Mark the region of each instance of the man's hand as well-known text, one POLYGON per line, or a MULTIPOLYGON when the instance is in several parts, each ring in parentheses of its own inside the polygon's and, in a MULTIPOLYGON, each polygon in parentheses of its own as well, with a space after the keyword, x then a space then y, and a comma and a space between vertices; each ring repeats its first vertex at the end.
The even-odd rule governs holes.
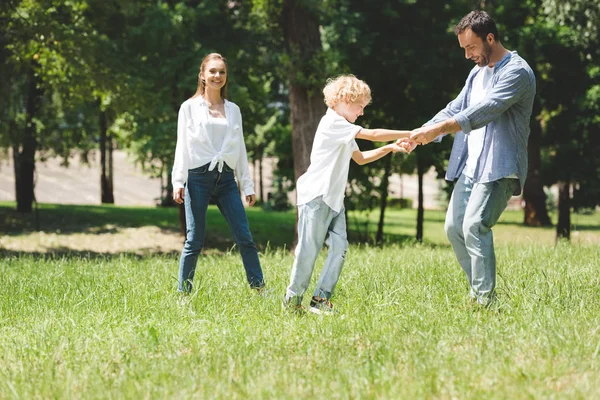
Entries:
POLYGON ((413 130, 411 133, 410 139, 418 144, 423 145, 427 144, 433 141, 439 135, 438 130, 431 126, 426 126, 428 127, 423 127, 413 130))
POLYGON ((405 149, 406 153, 410 154, 417 146, 418 145, 416 141, 412 140, 409 138, 401 138, 396 141, 396 145, 397 145, 405 149))
POLYGON ((423 145, 431 142, 439 136, 443 134, 450 134, 455 133, 461 130, 461 128, 457 121, 453 118, 449 118, 449 119, 430 125, 425 126, 414 130, 411 132, 410 139, 415 141, 419 144, 423 145))
POLYGON ((254 205, 256 202, 256 198, 255 194, 251 194, 253 195, 248 195, 246 196, 246 200, 248 204, 250 207, 254 205))
POLYGON ((178 204, 182 204, 184 201, 184 192, 185 194, 184 188, 178 188, 180 189, 175 189, 173 193, 173 197, 174 201, 178 204))

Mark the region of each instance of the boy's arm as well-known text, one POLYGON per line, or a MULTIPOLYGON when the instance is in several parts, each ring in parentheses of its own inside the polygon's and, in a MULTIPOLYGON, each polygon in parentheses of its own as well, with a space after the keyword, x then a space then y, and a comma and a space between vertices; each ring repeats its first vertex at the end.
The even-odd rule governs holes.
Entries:
POLYGON ((356 136, 356 138, 368 140, 373 141, 385 142, 386 141, 394 141, 403 138, 410 137, 411 131, 401 130, 375 129, 366 129, 362 128, 356 136))
POLYGON ((352 154, 352 158, 357 164, 362 165, 378 160, 386 155, 391 152, 407 152, 407 150, 400 146, 395 143, 393 143, 371 150, 362 152, 359 150, 354 151, 352 154))

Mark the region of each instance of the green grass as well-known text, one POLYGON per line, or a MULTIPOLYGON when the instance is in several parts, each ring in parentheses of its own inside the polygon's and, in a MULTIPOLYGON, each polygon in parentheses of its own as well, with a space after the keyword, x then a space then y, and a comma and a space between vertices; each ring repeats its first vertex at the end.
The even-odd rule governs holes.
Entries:
MULTIPOLYGON (((582 241, 555 245, 534 240, 553 230, 528 230, 517 225, 519 214, 507 213, 497 230, 499 308, 485 311, 468 303, 466 281, 443 237, 429 230, 442 229, 443 213, 426 211, 426 244, 418 245, 406 241, 381 247, 352 244, 334 299, 338 314, 332 317, 286 314, 279 302, 288 282, 293 256, 285 249, 265 245, 265 239, 283 235, 293 228, 294 214, 268 214, 249 209, 250 225, 260 225, 261 260, 270 292, 261 297, 247 289, 239 255, 235 251, 203 256, 199 261, 195 293, 182 299, 175 291, 177 260, 173 255, 136 256, 131 254, 86 256, 18 253, 0 255, 0 398, 227 398, 463 398, 557 398, 588 399, 600 397, 600 278, 598 274, 599 246, 582 241), (270 228, 278 220, 282 227, 270 228)), ((154 222, 176 232, 176 214, 172 210, 106 207, 75 207, 43 205, 41 215, 66 229, 90 229, 107 225, 140 226, 154 222)), ((410 235, 414 212, 398 210, 388 228, 390 235, 410 235)), ((15 221, 7 206, 0 206, 0 219, 3 234, 28 236, 23 222, 15 221), (14 221, 9 230, 5 221, 14 221)), ((587 216, 581 224, 581 232, 594 239, 600 236, 597 216, 587 216)), ((315 278, 325 257, 322 253, 315 274, 315 278)))

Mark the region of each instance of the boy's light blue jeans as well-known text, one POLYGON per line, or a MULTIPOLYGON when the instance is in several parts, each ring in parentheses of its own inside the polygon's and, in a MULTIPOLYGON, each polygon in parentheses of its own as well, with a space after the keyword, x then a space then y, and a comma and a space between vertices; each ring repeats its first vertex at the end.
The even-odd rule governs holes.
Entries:
POLYGON ((515 189, 520 184, 518 179, 506 178, 486 183, 474 183, 472 179, 462 174, 457 181, 450 200, 445 222, 445 230, 459 263, 466 274, 470 287, 470 296, 483 305, 488 305, 494 299, 496 282, 496 262, 493 243, 493 234, 491 228, 495 225, 506 206, 515 189))
POLYGON ((298 228, 298 242, 295 252, 295 260, 293 264, 290 281, 286 294, 286 301, 297 304, 301 303, 304 294, 309 284, 317 257, 325 242, 329 248, 328 253, 313 296, 330 299, 340 276, 348 246, 345 215, 343 207, 339 212, 333 211, 323 200, 321 196, 297 207, 299 211, 298 228))
POLYGON ((187 233, 184 247, 180 259, 179 280, 178 291, 183 292, 191 292, 198 257, 203 246, 206 229, 206 215, 210 197, 214 195, 217 206, 224 217, 232 233, 241 255, 248 282, 253 289, 264 285, 263 276, 256 246, 253 240, 245 212, 232 169, 225 165, 223 170, 220 174, 216 168, 212 171, 208 171, 209 164, 189 170, 184 199, 186 216, 187 233))

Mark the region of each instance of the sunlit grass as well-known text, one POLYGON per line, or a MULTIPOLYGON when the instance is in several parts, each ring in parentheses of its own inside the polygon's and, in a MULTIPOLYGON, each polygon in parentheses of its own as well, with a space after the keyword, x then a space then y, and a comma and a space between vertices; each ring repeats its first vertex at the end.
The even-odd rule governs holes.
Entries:
POLYGON ((280 305, 293 259, 289 252, 274 251, 261 255, 269 291, 263 298, 247 289, 237 253, 200 258, 195 293, 183 299, 175 291, 177 258, 120 256, 91 258, 62 256, 40 258, 26 255, 4 258, 0 270, 0 362, 0 398, 280 398, 284 397, 381 398, 594 398, 600 395, 600 279, 597 273, 598 247, 589 246, 505 246, 498 248, 500 267, 498 310, 480 310, 468 302, 465 280, 449 249, 423 246, 351 247, 334 301, 339 314, 329 318, 310 314, 299 316, 283 312, 280 305))
MULTIPOLYGON (((293 261, 285 237, 293 231, 294 213, 266 213, 251 208, 247 212, 260 248, 268 291, 261 297, 247 288, 239 254, 229 244, 200 258, 193 295, 181 298, 176 292, 177 253, 114 254, 94 247, 125 229, 148 229, 154 220, 168 234, 177 236, 177 211, 165 209, 42 205, 40 216, 45 217, 47 232, 32 232, 30 215, 16 221, 10 205, 0 206, 0 221, 13 221, 12 228, 2 225, 3 240, 25 243, 37 235, 55 235, 67 240, 83 235, 91 239, 88 252, 66 246, 61 252, 18 250, 0 252, 0 398, 317 398, 567 398, 584 399, 600 397, 600 280, 597 263, 600 258, 598 216, 572 216, 578 232, 597 241, 553 244, 554 229, 521 228, 522 213, 506 212, 496 228, 499 302, 493 310, 480 309, 469 302, 466 281, 443 234, 443 211, 426 211, 425 244, 414 244, 414 210, 390 210, 385 231, 400 242, 379 246, 352 244, 333 302, 339 312, 330 318, 309 314, 302 316, 285 313, 280 305, 293 261)), ((211 207, 214 231, 226 239, 228 230, 211 207)), ((317 276, 325 256, 321 254, 313 279, 317 276)))

